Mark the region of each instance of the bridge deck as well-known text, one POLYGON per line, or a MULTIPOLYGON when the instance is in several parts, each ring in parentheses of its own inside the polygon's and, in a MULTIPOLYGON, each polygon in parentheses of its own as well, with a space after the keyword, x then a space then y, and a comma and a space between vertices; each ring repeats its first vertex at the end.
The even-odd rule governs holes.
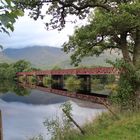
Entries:
POLYGON ((119 74, 119 72, 116 68, 110 67, 99 67, 97 68, 87 68, 71 69, 55 70, 48 70, 40 71, 24 72, 19 72, 18 71, 17 76, 28 75, 98 75, 113 74, 119 74))

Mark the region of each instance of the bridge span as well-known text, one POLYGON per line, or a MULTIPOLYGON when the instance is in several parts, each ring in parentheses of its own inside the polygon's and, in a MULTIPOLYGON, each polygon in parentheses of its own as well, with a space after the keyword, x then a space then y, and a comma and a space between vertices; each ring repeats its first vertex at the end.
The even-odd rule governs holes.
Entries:
POLYGON ((72 69, 68 69, 52 70, 42 70, 38 71, 26 72, 19 72, 15 75, 20 76, 30 76, 34 75, 32 76, 43 75, 106 75, 108 74, 117 75, 119 74, 119 70, 113 67, 98 67, 96 68, 82 68, 72 69))
MULTIPOLYGON (((36 80, 36 88, 38 88, 42 90, 48 90, 48 89, 47 89, 43 87, 42 88, 39 86, 44 86, 43 83, 43 81, 44 77, 49 76, 51 77, 52 81, 58 81, 56 82, 59 86, 59 89, 64 89, 65 83, 65 77, 72 75, 76 76, 78 79, 82 79, 82 80, 84 84, 84 89, 86 92, 85 91, 84 96, 82 93, 82 95, 77 93, 73 94, 68 93, 67 95, 66 91, 60 92, 60 90, 53 89, 54 87, 53 82, 51 82, 51 90, 49 89, 49 93, 50 92, 72 97, 74 96, 76 98, 86 98, 89 100, 90 98, 96 100, 101 97, 94 98, 90 96, 93 96, 93 94, 88 95, 87 93, 91 93, 91 87, 92 79, 92 75, 103 75, 104 78, 104 75, 114 75, 117 80, 120 74, 118 69, 111 67, 99 67, 97 68, 87 68, 69 69, 51 70, 32 71, 30 72, 19 72, 15 75, 20 79, 20 77, 24 77, 25 81, 26 84, 30 84, 29 79, 30 76, 34 76, 36 80)), ((97 96, 95 92, 94 95, 94 96, 97 96)), ((103 96, 105 95, 103 94, 99 94, 103 96)))

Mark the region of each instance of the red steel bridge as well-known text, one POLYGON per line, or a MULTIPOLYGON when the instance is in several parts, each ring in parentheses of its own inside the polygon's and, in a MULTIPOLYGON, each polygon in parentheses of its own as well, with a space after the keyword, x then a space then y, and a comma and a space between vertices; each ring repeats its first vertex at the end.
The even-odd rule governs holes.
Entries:
POLYGON ((43 85, 43 77, 46 76, 51 76, 52 79, 57 81, 61 86, 62 90, 63 89, 64 83, 64 76, 69 75, 74 75, 78 77, 79 78, 83 78, 84 82, 84 83, 86 86, 86 91, 90 91, 91 89, 91 75, 115 75, 115 76, 118 80, 119 73, 120 73, 118 69, 111 67, 99 67, 97 68, 85 68, 71 69, 53 70, 34 71, 30 72, 19 72, 16 74, 18 78, 19 77, 21 76, 25 77, 25 83, 24 83, 26 86, 26 88, 29 83, 28 82, 28 77, 33 76, 35 76, 37 80, 37 82, 35 86, 35 88, 52 93, 58 94, 64 96, 72 97, 73 98, 77 98, 85 100, 89 100, 95 101, 99 103, 101 100, 100 100, 102 97, 104 101, 107 96, 105 96, 100 94, 100 95, 93 94, 91 95, 87 95, 87 93, 82 94, 76 93, 71 93, 69 92, 56 89, 53 89, 53 85, 50 89, 44 87, 40 87, 43 85))
POLYGON ((43 70, 39 71, 25 72, 19 72, 15 75, 20 76, 36 76, 43 75, 41 76, 48 75, 109 75, 107 74, 119 75, 119 70, 115 68, 111 67, 100 67, 96 68, 86 68, 70 69, 54 70, 43 70))

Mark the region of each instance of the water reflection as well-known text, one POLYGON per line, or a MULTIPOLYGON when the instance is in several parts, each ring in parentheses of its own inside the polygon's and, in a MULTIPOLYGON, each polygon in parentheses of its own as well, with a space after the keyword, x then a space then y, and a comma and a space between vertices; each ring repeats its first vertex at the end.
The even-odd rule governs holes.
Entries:
MULTIPOLYGON (((43 134, 46 140, 50 140, 50 135, 46 135, 47 131, 43 125, 44 120, 47 118, 51 118, 56 115, 61 116, 62 112, 60 108, 60 105, 66 101, 71 100, 70 98, 54 94, 50 94, 50 93, 37 90, 28 88, 24 88, 21 86, 9 81, 2 81, 4 82, 0 82, 0 108, 2 112, 3 124, 4 140, 28 140, 29 137, 32 137, 39 134, 39 133, 43 134)), ((103 112, 103 107, 96 104, 97 105, 92 105, 93 108, 83 107, 85 103, 81 101, 80 102, 81 106, 78 106, 75 102, 71 101, 71 102, 73 109, 72 113, 74 117, 74 118, 80 125, 94 117, 99 113, 103 112)), ((86 103, 86 106, 88 106, 88 103, 86 103)))
MULTIPOLYGON (((68 77, 64 76, 64 79, 58 79, 51 83, 51 88, 56 89, 66 90, 71 92, 82 93, 80 94, 85 94, 89 95, 89 94, 93 95, 95 94, 110 95, 112 93, 112 89, 111 88, 115 85, 117 85, 117 83, 114 75, 91 75, 93 76, 85 75, 80 75, 76 77, 68 77)), ((43 86, 48 87, 48 85, 43 82, 44 83, 37 85, 39 86, 43 86)), ((44 80, 45 82, 45 79, 44 80)))
POLYGON ((4 80, 0 82, 0 93, 3 94, 10 92, 12 92, 16 94, 16 95, 23 96, 29 95, 31 91, 30 90, 25 88, 22 86, 21 86, 14 81, 4 80))
POLYGON ((5 101, 10 102, 22 102, 28 104, 26 103, 31 104, 51 104, 64 102, 68 100, 67 97, 61 96, 54 94, 50 94, 50 93, 37 90, 32 90, 29 88, 25 88, 19 84, 16 83, 11 81, 2 81, 4 82, 0 82, 1 83, 3 84, 0 84, 0 98, 5 101))

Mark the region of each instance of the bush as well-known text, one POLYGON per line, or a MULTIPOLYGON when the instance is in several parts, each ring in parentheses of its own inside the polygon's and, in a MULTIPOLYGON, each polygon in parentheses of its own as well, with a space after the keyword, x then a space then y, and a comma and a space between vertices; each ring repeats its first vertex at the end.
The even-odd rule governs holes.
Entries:
POLYGON ((19 76, 18 78, 19 82, 25 82, 26 78, 25 76, 19 76))
POLYGON ((113 64, 116 68, 120 69, 121 72, 120 77, 118 84, 118 86, 116 94, 112 94, 112 96, 111 98, 113 103, 117 104, 120 108, 122 110, 134 110, 138 108, 139 106, 139 101, 138 101, 139 99, 136 93, 137 89, 138 90, 140 83, 139 76, 137 74, 136 70, 132 64, 128 63, 127 63, 123 60, 118 60, 114 63, 113 64))
POLYGON ((65 86, 68 91, 76 91, 80 89, 82 82, 81 80, 74 76, 69 76, 65 81, 65 86))
MULTIPOLYGON (((51 140, 65 140, 66 135, 68 134, 73 127, 72 123, 63 112, 61 120, 57 115, 56 118, 52 119, 48 120, 50 119, 46 119, 44 123, 44 124, 48 131, 51 135, 51 137, 52 135, 51 140)), ((68 115, 69 114, 71 116, 73 115, 71 114, 72 108, 70 102, 67 102, 61 105, 61 109, 66 111, 68 115)))
POLYGON ((36 77, 34 76, 28 76, 28 80, 29 84, 36 84, 36 77))
POLYGON ((52 78, 49 76, 47 77, 43 77, 43 85, 47 87, 51 87, 51 85, 53 82, 52 78))

